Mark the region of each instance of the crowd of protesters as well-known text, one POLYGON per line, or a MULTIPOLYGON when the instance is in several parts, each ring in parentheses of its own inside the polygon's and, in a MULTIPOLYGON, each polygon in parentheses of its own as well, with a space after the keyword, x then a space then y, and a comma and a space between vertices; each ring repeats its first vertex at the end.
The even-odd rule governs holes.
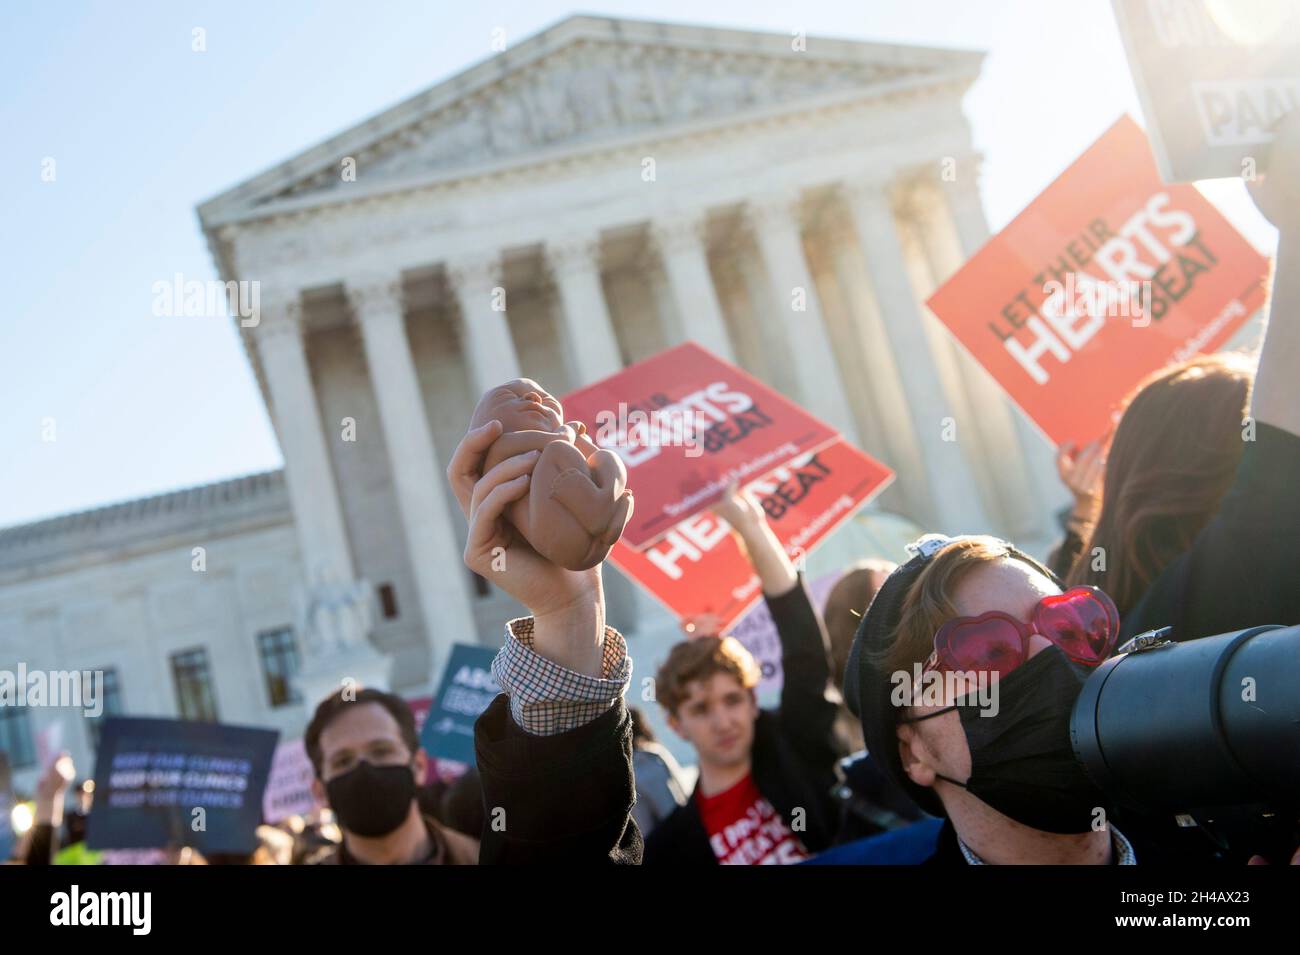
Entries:
MULTIPOLYGON (((1159 820, 1108 811, 1109 799, 1073 757, 1068 716, 1088 674, 1133 635, 1167 626, 1174 641, 1188 641, 1260 624, 1300 624, 1300 155, 1300 113, 1284 124, 1269 175, 1251 191, 1280 234, 1266 333, 1256 361, 1236 354, 1196 358, 1154 374, 1135 391, 1103 441, 1059 453, 1059 472, 1076 499, 1063 540, 1045 563, 993 536, 927 534, 902 566, 868 560, 847 569, 820 612, 756 502, 734 486, 715 509, 736 535, 755 570, 780 639, 784 675, 778 707, 757 705, 758 665, 742 643, 724 634, 697 634, 673 647, 654 675, 655 699, 671 729, 693 748, 698 774, 694 786, 624 698, 633 667, 623 635, 606 624, 601 566, 571 572, 542 559, 503 519, 508 505, 526 495, 537 452, 510 457, 483 473, 484 456, 502 428, 496 420, 468 432, 451 458, 447 476, 469 526, 464 561, 531 611, 510 623, 492 672, 502 691, 475 725, 476 767, 441 791, 422 785, 428 765, 408 704, 374 688, 321 701, 304 736, 317 798, 333 821, 301 820, 259 830, 257 850, 247 857, 203 860, 180 851, 166 861, 317 864, 642 863, 649 865, 830 863, 1101 864, 1209 860, 1210 853, 1171 849, 1159 820), (988 636, 990 619, 1015 635, 992 673, 1000 698, 995 712, 981 711, 962 656, 988 636), (958 675, 927 696, 919 679, 899 698, 897 674, 958 675), (1055 626, 1064 606, 1080 630, 1055 626), (510 554, 503 570, 493 559, 501 547, 510 554)), ((49 864, 82 843, 90 793, 77 791, 77 808, 63 816, 73 768, 60 758, 42 776, 22 855, 29 864, 49 864)))

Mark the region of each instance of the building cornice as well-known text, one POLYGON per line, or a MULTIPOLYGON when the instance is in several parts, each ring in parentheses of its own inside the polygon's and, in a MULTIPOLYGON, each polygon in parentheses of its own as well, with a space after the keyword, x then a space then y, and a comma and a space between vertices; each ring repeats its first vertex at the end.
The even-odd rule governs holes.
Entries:
MULTIPOLYGON (((469 110, 554 56, 585 47, 606 49, 620 56, 631 54, 651 58, 680 54, 689 55, 778 58, 829 68, 835 66, 930 75, 957 73, 975 78, 985 55, 978 51, 818 37, 803 37, 797 53, 788 34, 577 15, 567 19, 323 141, 201 204, 198 211, 205 230, 258 215, 255 207, 279 202, 274 198, 336 167, 343 157, 391 153, 432 118, 460 105, 469 110)), ((662 90, 654 96, 662 104, 662 90)))
POLYGON ((181 546, 205 546, 215 539, 266 527, 291 524, 292 516, 282 470, 259 473, 0 529, 0 585, 38 578, 95 564, 132 558, 181 546))
POLYGON ((883 102, 902 103, 944 92, 962 95, 979 73, 975 72, 950 72, 901 78, 858 89, 834 91, 772 106, 739 111, 727 117, 714 117, 642 129, 594 142, 542 147, 522 155, 482 160, 466 167, 432 170, 414 175, 386 177, 374 183, 350 182, 348 188, 279 199, 220 218, 203 218, 205 230, 224 244, 243 229, 273 229, 305 223, 318 214, 343 209, 356 212, 380 211, 411 198, 467 191, 484 186, 503 187, 597 169, 622 158, 643 156, 649 150, 740 139, 758 129, 808 121, 883 102))

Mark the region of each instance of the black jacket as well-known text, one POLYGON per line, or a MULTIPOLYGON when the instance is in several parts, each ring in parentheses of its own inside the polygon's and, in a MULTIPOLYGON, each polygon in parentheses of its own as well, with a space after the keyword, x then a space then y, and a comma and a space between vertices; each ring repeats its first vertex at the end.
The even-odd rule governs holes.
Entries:
MULTIPOLYGON (((841 702, 831 680, 829 645, 823 623, 813 607, 801 575, 796 588, 776 598, 766 598, 781 640, 784 678, 779 710, 760 712, 756 722, 751 771, 756 785, 807 849, 815 853, 831 845, 837 832, 838 805, 832 791, 837 781, 836 764, 849 748, 834 729, 841 702), (796 826, 796 809, 802 809, 801 824, 796 826)), ((700 816, 694 792, 688 801, 660 823, 645 841, 646 864, 714 864, 718 863, 700 816)))
POLYGON ((519 863, 636 864, 641 861, 642 839, 630 814, 635 797, 630 716, 621 698, 605 714, 582 726, 554 736, 531 736, 516 724, 510 714, 507 695, 501 693, 475 723, 476 760, 481 777, 486 819, 481 837, 480 864, 519 863))
POLYGON ((1175 640, 1190 640, 1264 624, 1294 625, 1300 622, 1300 589, 1295 580, 1300 561, 1300 437, 1265 423, 1257 424, 1256 441, 1246 443, 1235 479, 1216 513, 1188 550, 1167 566, 1132 610, 1123 616, 1121 641, 1150 629, 1173 626, 1175 640))

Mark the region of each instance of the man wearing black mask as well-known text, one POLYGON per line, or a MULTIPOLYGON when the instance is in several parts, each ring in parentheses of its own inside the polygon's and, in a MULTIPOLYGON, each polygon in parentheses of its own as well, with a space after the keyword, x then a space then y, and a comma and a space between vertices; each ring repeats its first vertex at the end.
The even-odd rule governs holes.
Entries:
POLYGON ((965 864, 1136 864, 1132 845, 1108 820, 1107 797, 1093 785, 1073 757, 1068 731, 1070 712, 1089 673, 1114 650, 1120 620, 1110 599, 1093 587, 1064 591, 1051 571, 1010 545, 990 537, 944 538, 934 534, 912 545, 915 556, 886 581, 864 617, 850 655, 845 684, 849 704, 862 720, 867 744, 885 774, 927 811, 946 820, 918 862, 965 864))
POLYGON ((317 799, 332 809, 344 837, 342 844, 314 862, 325 864, 421 865, 426 864, 477 864, 479 852, 478 840, 441 826, 435 819, 421 814, 415 794, 428 766, 428 757, 420 746, 411 709, 400 697, 374 689, 341 689, 320 703, 305 733, 304 744, 316 775, 311 787, 317 799))

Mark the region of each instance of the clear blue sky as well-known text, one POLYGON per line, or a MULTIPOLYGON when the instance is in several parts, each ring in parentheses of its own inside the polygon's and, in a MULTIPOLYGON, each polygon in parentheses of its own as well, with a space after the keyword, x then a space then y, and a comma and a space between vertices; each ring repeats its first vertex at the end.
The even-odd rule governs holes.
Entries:
MULTIPOLYGON (((194 211, 195 204, 489 55, 495 27, 513 44, 575 11, 852 38, 980 48, 989 51, 983 76, 966 101, 978 145, 986 154, 984 201, 994 228, 1006 223, 1125 110, 1142 120, 1108 0, 865 0, 764 3, 757 0, 606 2, 576 10, 563 2, 473 3, 424 0, 357 2, 30 2, 6 0, 0 37, 0 194, 4 309, 0 316, 0 526, 282 465, 273 434, 231 320, 152 316, 152 284, 180 272, 188 278, 216 278, 194 211), (206 29, 207 52, 191 51, 191 30, 206 29), (42 161, 55 159, 56 181, 41 181, 42 161), (55 421, 55 442, 41 441, 44 420, 55 421)), ((1265 251, 1276 239, 1235 181, 1204 186, 1213 200, 1265 251)))

